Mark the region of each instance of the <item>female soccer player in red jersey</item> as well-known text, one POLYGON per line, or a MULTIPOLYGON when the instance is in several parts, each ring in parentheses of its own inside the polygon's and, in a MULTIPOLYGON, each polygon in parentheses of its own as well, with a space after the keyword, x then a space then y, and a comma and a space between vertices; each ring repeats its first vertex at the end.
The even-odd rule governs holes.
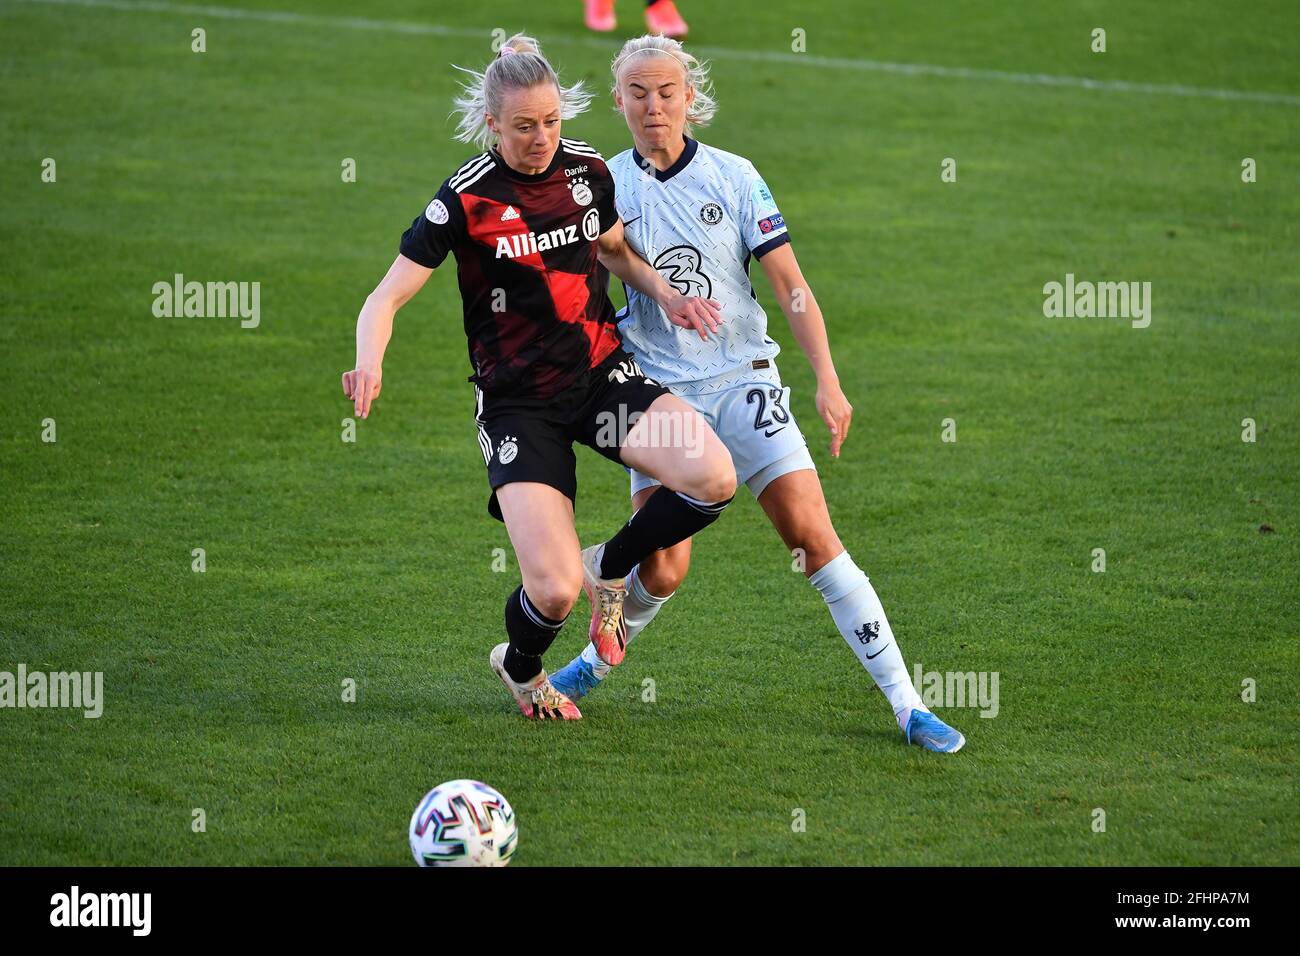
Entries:
POLYGON ((609 272, 660 305, 668 320, 705 338, 720 327, 717 302, 679 293, 629 247, 614 205, 614 185, 602 156, 583 142, 561 138, 561 122, 582 112, 592 99, 579 84, 565 88, 533 39, 515 35, 481 73, 473 71, 458 104, 459 139, 488 147, 452 174, 402 237, 399 255, 359 312, 355 367, 343 375, 343 390, 363 419, 380 393, 382 361, 396 311, 414 296, 449 252, 455 255, 475 387, 477 432, 492 491, 488 512, 504 521, 522 571, 522 583, 505 602, 506 641, 494 647, 489 661, 529 718, 578 719, 578 707, 551 686, 541 660, 576 601, 578 589, 586 589, 592 604, 591 640, 611 659, 621 659, 626 633, 622 612, 625 576, 647 555, 685 539, 711 524, 732 499, 736 478, 731 456, 697 412, 643 373, 621 344, 607 289, 609 272), (632 519, 602 545, 581 550, 574 527, 575 441, 663 483, 632 519))

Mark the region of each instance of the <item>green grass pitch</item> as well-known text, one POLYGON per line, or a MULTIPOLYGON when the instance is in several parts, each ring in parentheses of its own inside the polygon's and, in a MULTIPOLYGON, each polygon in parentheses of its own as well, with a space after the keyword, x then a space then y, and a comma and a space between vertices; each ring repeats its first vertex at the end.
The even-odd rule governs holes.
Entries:
MULTIPOLYGON (((0 709, 0 864, 410 864, 405 824, 420 795, 440 781, 468 775, 498 786, 520 814, 519 864, 1298 864, 1300 404, 1300 18, 1290 0, 1251 3, 1243 13, 1203 0, 1166 10, 1107 0, 1078 5, 681 2, 696 44, 712 61, 721 114, 701 139, 753 159, 774 191, 821 306, 855 422, 841 460, 832 460, 812 404, 812 377, 757 268, 753 274, 841 536, 879 591, 910 667, 999 675, 999 712, 938 708, 970 741, 954 758, 906 747, 876 691, 747 492, 698 542, 690 579, 573 726, 523 722, 486 663, 518 572, 503 527, 488 518, 454 270, 448 264, 398 317, 377 410, 345 444, 339 374, 352 365, 355 312, 396 253, 398 236, 470 150, 450 140, 451 63, 481 65, 495 28, 534 32, 567 78, 587 77, 603 95, 564 131, 614 155, 630 140, 605 91, 615 44, 639 27, 640 4, 622 0, 616 39, 587 35, 577 2, 373 3, 330 1, 240 0, 242 15, 19 0, 0 7, 0 669, 103 671, 105 712, 0 709), (1042 285, 1065 277, 1152 282, 1152 323, 1044 317, 1042 285), (173 277, 261 282, 261 322, 153 316, 151 286, 173 277), (861 61, 969 68, 967 76, 876 68, 861 61), (1098 86, 1032 79, 1036 74, 1094 78, 1098 86), (945 157, 957 160, 957 182, 940 181, 945 157), (1091 52, 1095 27, 1107 30, 1107 52, 1091 52)), ((612 533, 628 512, 624 472, 580 451, 578 531, 586 543, 612 533)), ((557 668, 583 645, 585 598, 546 660, 557 668)))

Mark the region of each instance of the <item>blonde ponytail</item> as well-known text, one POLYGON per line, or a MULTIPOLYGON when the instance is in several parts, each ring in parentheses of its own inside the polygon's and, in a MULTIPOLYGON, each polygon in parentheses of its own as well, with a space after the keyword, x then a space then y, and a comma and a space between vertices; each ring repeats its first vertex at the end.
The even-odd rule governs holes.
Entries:
POLYGON ((542 53, 538 41, 524 34, 515 34, 502 45, 495 59, 481 72, 456 66, 470 78, 462 87, 462 92, 454 101, 453 115, 459 116, 455 138, 461 142, 474 143, 484 148, 490 145, 495 134, 487 127, 486 114, 500 118, 506 93, 511 90, 526 89, 549 82, 555 86, 561 101, 561 119, 572 119, 588 109, 593 97, 581 81, 568 87, 562 86, 554 69, 542 53))

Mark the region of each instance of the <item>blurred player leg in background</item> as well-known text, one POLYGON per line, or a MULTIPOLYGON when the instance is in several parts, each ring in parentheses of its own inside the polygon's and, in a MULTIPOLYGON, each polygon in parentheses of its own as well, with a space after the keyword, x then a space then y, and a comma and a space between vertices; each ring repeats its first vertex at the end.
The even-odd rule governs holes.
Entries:
MULTIPOLYGON (((686 37, 688 30, 688 26, 677 9, 674 0, 647 0, 645 18, 648 32, 677 38, 686 37)), ((597 32, 610 32, 616 29, 617 25, 614 0, 585 0, 585 23, 588 28, 597 32)))
POLYGON ((589 29, 599 32, 611 32, 617 27, 614 5, 614 0, 585 0, 585 24, 589 29))
POLYGON ((688 26, 677 9, 673 0, 648 0, 645 17, 648 32, 652 34, 659 34, 676 38, 682 38, 686 36, 688 31, 688 26))

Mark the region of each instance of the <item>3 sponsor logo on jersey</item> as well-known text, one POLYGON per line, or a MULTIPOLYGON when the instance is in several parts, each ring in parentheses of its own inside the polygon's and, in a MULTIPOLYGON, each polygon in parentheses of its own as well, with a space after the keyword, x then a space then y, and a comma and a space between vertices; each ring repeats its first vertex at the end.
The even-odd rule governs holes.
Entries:
POLYGON ((775 213, 774 214, 758 221, 758 226, 761 232, 766 234, 783 227, 784 223, 782 214, 775 213))
POLYGON ((516 233, 497 237, 496 258, 518 258, 541 253, 582 241, 595 241, 599 235, 599 215, 596 209, 590 209, 584 214, 580 225, 571 224, 544 232, 516 233))
POLYGON ((520 214, 512 205, 508 205, 506 209, 502 214, 500 218, 502 222, 514 220, 520 218, 520 214))
POLYGON ((445 204, 440 200, 435 198, 427 206, 425 212, 425 217, 431 222, 435 224, 444 224, 448 222, 449 218, 449 213, 445 204))
POLYGON ((656 257, 653 266, 664 278, 667 282, 683 295, 709 297, 712 293, 712 284, 710 279, 702 270, 702 257, 700 251, 689 245, 678 245, 665 250, 656 257))

